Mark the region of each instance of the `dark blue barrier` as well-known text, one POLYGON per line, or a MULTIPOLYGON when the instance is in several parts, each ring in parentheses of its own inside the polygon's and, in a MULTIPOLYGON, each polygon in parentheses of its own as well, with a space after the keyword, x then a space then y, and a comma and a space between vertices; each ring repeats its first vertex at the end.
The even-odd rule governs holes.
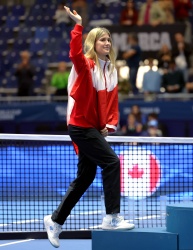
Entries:
MULTIPOLYGON (((20 122, 20 121, 24 122, 31 121, 62 121, 66 120, 66 112, 67 104, 66 102, 60 103, 55 102, 49 103, 42 103, 35 102, 31 103, 18 103, 0 104, 0 121, 16 121, 20 122)), ((119 108, 121 120, 125 120, 130 111, 132 105, 137 104, 141 109, 144 114, 148 114, 154 112, 158 114, 160 120, 187 120, 185 121, 193 120, 193 101, 163 101, 147 102, 136 100, 127 100, 119 103, 119 108)))
POLYGON ((161 120, 162 124, 164 124, 166 132, 167 135, 171 137, 183 137, 190 136, 188 127, 189 121, 177 120, 161 120))
POLYGON ((130 111, 132 105, 137 104, 141 109, 142 113, 147 114, 154 112, 158 114, 160 120, 176 120, 187 121, 192 120, 193 122, 193 101, 165 101, 145 102, 140 100, 138 101, 131 100, 133 101, 130 100, 119 103, 119 107, 121 120, 125 120, 130 111))
POLYGON ((17 103, 1 104, 0 107, 0 121, 14 121, 18 122, 43 121, 62 121, 66 120, 66 110, 67 104, 66 102, 62 103, 31 102, 29 103, 17 103))
MULTIPOLYGON (((46 128, 45 132, 50 133, 55 131, 55 126, 58 126, 62 122, 64 125, 66 122, 66 112, 67 104, 66 102, 58 103, 59 102, 44 103, 33 102, 31 103, 16 103, 0 104, 0 132, 7 133, 36 133, 36 126, 42 123, 50 124, 50 129, 46 128)), ((141 100, 128 100, 126 101, 120 102, 119 106, 120 118, 120 125, 125 124, 132 105, 136 104, 140 107, 142 112, 146 115, 152 112, 157 113, 160 121, 166 128, 167 132, 166 136, 193 136, 193 130, 192 126, 193 120, 193 101, 165 101, 145 102, 141 100)), ((43 125, 42 127, 42 133, 43 131, 43 125)))
MULTIPOLYGON (((66 112, 67 104, 66 102, 58 103, 57 102, 45 103, 31 102, 33 103, 8 103, 0 105, 0 121, 23 121, 21 122, 28 121, 62 121, 66 120, 66 112)), ((119 103, 119 107, 120 115, 121 120, 125 120, 130 111, 132 105, 136 104, 139 105, 143 113, 146 114, 153 112, 157 113, 159 115, 159 119, 164 120, 177 120, 186 121, 193 120, 193 101, 180 102, 178 101, 163 101, 147 102, 136 100, 130 100, 124 101, 119 103)))
POLYGON ((193 121, 190 121, 188 124, 189 136, 192 137, 193 137, 193 121))

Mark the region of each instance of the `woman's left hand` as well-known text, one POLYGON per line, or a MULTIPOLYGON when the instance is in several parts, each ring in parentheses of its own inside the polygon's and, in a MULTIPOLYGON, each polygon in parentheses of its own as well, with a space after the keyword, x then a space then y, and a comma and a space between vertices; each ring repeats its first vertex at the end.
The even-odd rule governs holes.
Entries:
POLYGON ((105 137, 108 136, 108 130, 105 126, 105 128, 100 131, 100 132, 104 138, 105 137))
POLYGON ((72 13, 70 10, 71 9, 65 6, 64 7, 64 8, 71 19, 73 19, 76 23, 77 24, 82 25, 82 18, 74 9, 72 13))

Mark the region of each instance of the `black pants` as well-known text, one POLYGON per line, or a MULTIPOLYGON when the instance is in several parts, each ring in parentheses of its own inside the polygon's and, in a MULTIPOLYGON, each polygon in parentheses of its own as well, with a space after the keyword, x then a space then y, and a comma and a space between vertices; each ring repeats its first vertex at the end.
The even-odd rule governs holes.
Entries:
POLYGON ((102 170, 103 187, 104 191, 106 212, 107 214, 120 213, 120 163, 119 159, 108 143, 100 133, 99 131, 93 128, 82 128, 70 125, 69 126, 69 133, 72 141, 76 143, 79 148, 79 156, 77 176, 75 180, 71 183, 62 201, 58 207, 52 215, 52 220, 56 222, 61 225, 63 225, 66 219, 75 205, 94 180, 96 173, 97 166, 100 166, 102 170))

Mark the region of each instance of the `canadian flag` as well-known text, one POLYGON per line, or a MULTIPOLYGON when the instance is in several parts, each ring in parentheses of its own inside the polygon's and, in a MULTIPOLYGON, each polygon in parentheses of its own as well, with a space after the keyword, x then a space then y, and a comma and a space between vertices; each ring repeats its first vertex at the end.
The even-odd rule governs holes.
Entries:
POLYGON ((121 152, 119 158, 120 156, 121 168, 121 192, 122 196, 128 196, 135 199, 141 199, 152 195, 160 185, 161 170, 159 161, 154 154, 149 151, 141 149, 137 149, 133 150, 126 150, 121 152))

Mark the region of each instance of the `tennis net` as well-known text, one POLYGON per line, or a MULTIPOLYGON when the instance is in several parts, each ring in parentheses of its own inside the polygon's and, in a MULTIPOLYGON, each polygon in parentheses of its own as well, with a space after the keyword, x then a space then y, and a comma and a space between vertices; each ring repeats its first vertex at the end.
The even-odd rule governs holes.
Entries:
MULTIPOLYGON (((44 216, 53 212, 60 202, 71 181, 75 178, 77 169, 77 159, 69 136, 61 135, 30 135, 0 134, 0 221, 0 232, 27 231, 44 231, 43 218, 44 216)), ((165 211, 166 203, 172 203, 184 201, 191 201, 193 196, 193 142, 192 138, 165 138, 108 136, 107 140, 120 158, 121 166, 121 212, 127 220, 134 223, 138 227, 165 227, 165 211)), ((91 230, 96 228, 100 228, 102 218, 105 213, 103 193, 100 168, 98 168, 96 177, 93 183, 75 207, 63 226, 63 230, 91 230)))

